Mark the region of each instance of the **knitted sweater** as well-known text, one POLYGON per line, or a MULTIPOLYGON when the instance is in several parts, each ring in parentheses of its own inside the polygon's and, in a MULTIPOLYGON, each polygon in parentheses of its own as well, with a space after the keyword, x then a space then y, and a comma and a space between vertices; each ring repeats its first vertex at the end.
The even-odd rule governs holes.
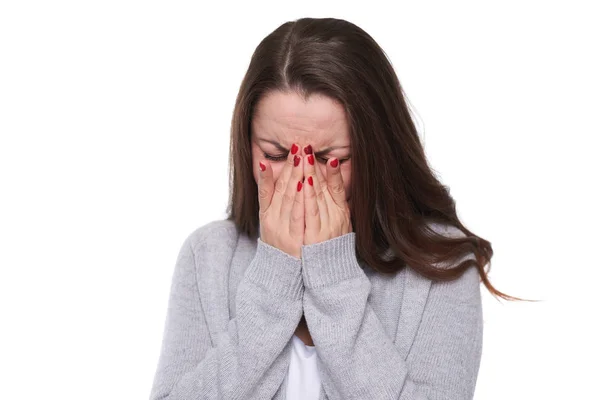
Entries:
MULTIPOLYGON (((482 351, 483 322, 479 275, 473 266, 458 279, 448 282, 434 282, 406 268, 392 276, 380 274, 356 259, 354 231, 320 243, 302 246, 300 260, 258 239, 252 240, 237 231, 232 220, 217 220, 195 229, 185 240, 179 252, 174 268, 160 354, 150 395, 150 400, 243 399, 284 399, 293 335, 303 313, 317 352, 321 383, 320 400, 374 399, 423 400, 460 400, 473 398, 482 351)), ((453 236, 464 235, 455 228, 433 225, 434 230, 453 236)))

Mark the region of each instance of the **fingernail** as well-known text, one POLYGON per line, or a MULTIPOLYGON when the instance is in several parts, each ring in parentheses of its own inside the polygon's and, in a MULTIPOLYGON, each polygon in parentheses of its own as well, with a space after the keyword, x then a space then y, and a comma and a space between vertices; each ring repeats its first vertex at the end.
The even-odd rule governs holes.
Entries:
POLYGON ((294 158, 294 166, 298 166, 301 159, 298 155, 295 155, 294 158))
POLYGON ((313 180, 312 176, 309 176, 308 178, 308 182, 312 187, 313 185, 313 180))
POLYGON ((295 155, 298 151, 299 147, 295 144, 293 144, 291 150, 292 154, 295 155))
POLYGON ((300 191, 302 188, 302 183, 303 182, 299 181, 298 180, 297 191, 300 191))
POLYGON ((259 162, 260 169, 261 171, 265 171, 266 170, 266 166, 261 162, 259 162))
POLYGON ((314 155, 312 154, 311 153, 308 157, 308 161, 310 165, 314 165, 314 155))
POLYGON ((335 168, 336 167, 338 166, 338 160, 337 158, 335 159, 332 161, 331 161, 330 165, 335 168))
POLYGON ((305 154, 312 154, 312 147, 310 144, 306 146, 305 145, 304 150, 305 154))

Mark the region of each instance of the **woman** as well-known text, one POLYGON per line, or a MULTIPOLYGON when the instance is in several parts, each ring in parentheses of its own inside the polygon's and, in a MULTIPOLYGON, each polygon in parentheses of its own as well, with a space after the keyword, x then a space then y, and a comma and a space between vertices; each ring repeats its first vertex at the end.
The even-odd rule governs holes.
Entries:
POLYGON ((401 86, 383 50, 360 28, 344 20, 304 18, 283 24, 263 40, 256 49, 238 95, 231 128, 231 194, 228 219, 207 224, 193 231, 183 244, 175 266, 161 352, 150 399, 472 399, 475 388, 482 350, 482 308, 479 284, 481 279, 492 294, 508 299, 517 299, 496 290, 487 279, 485 267, 493 253, 489 242, 473 234, 458 220, 453 199, 431 170, 405 102, 401 86))

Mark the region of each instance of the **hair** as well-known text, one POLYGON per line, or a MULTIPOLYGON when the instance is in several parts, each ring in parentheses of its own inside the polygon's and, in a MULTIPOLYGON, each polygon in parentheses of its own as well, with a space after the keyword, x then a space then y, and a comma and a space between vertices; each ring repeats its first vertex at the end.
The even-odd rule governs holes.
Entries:
POLYGON ((423 276, 435 281, 447 281, 459 278, 469 267, 476 266, 483 283, 493 295, 509 300, 523 300, 498 291, 487 279, 493 253, 491 243, 468 230, 459 220, 449 189, 438 180, 429 165, 416 128, 409 112, 402 87, 385 53, 370 35, 356 25, 342 19, 328 18, 301 18, 281 25, 261 41, 254 52, 238 93, 232 118, 230 156, 230 195, 227 213, 239 231, 253 239, 259 236, 259 212, 258 189, 253 176, 251 141, 252 117, 257 102, 267 93, 273 91, 296 93, 305 99, 314 94, 329 96, 343 105, 350 130, 351 150, 351 221, 356 237, 356 256, 378 273, 393 274, 408 266, 423 276), (459 235, 445 235, 434 226, 442 226, 445 232, 455 231, 459 235), (383 253, 391 250, 394 257, 385 257, 383 253), (438 266, 456 264, 458 260, 463 260, 452 268, 438 266))

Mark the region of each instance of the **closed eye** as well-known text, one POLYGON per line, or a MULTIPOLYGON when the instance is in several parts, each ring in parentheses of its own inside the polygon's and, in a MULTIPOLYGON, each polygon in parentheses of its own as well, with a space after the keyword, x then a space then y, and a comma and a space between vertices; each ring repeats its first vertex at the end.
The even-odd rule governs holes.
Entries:
POLYGON ((287 157, 287 155, 279 156, 273 156, 266 153, 263 153, 265 158, 272 161, 284 161, 287 157))
MULTIPOLYGON (((287 155, 280 155, 274 156, 263 152, 264 157, 269 160, 277 162, 279 161, 283 161, 287 159, 287 155)), ((329 160, 328 158, 318 157, 317 158, 318 160, 324 164, 326 164, 329 160)), ((347 159, 341 159, 339 160, 340 164, 341 164, 349 160, 349 158, 345 158, 347 159)))

